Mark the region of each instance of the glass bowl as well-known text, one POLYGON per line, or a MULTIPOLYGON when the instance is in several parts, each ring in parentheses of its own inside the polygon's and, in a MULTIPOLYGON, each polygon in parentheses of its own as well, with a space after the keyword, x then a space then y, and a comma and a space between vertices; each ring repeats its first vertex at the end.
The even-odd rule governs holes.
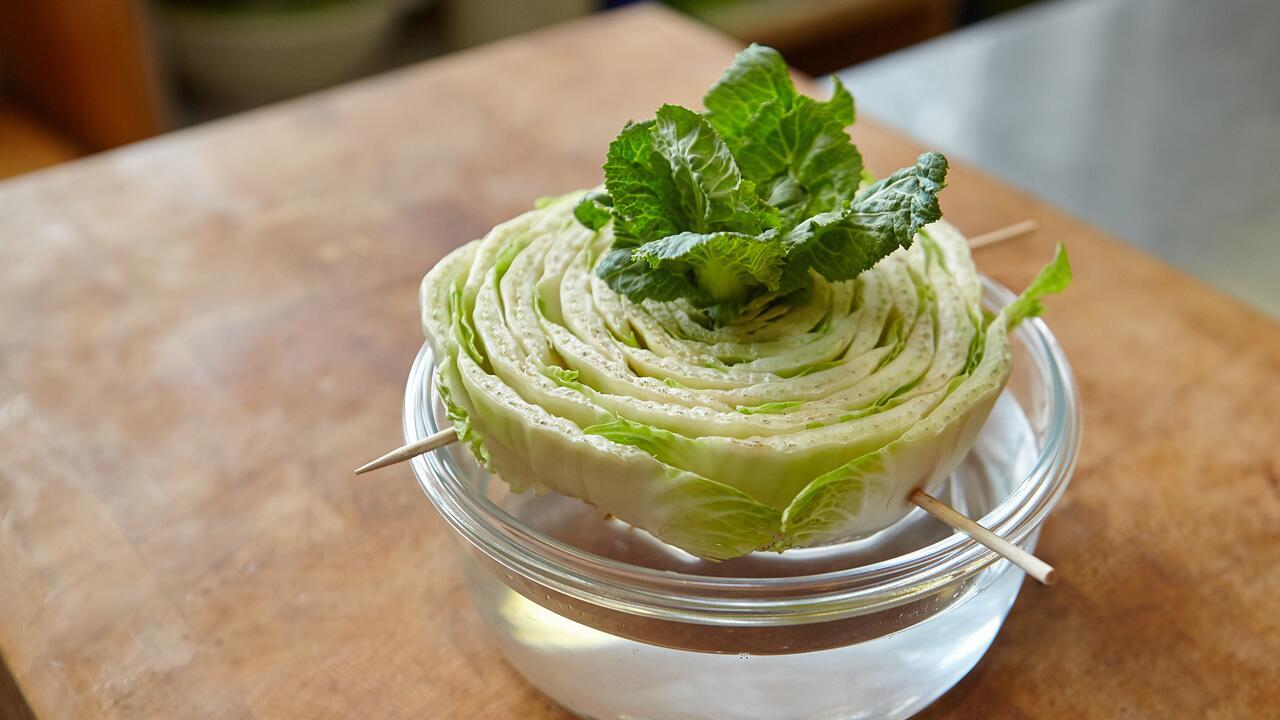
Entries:
MULTIPOLYGON (((720 563, 698 560, 573 499, 553 494, 516 494, 478 467, 465 448, 455 446, 412 459, 412 470, 428 497, 450 524, 470 596, 510 663, 533 685, 573 713, 590 719, 743 720, 904 718, 923 708, 961 679, 989 648, 1022 584, 1023 572, 982 546, 917 510, 895 525, 868 538, 829 547, 752 555, 720 563)), ((1014 371, 973 448, 939 494, 947 502, 1011 541, 1033 551, 1041 526, 1070 482, 1081 437, 1079 402, 1073 376, 1059 345, 1042 321, 1031 318, 1013 332, 1014 371)), ((432 383, 434 362, 425 345, 410 370, 404 409, 405 440, 413 443, 447 425, 432 383)), ((984 304, 994 310, 1014 299, 1011 291, 983 278, 984 304)))

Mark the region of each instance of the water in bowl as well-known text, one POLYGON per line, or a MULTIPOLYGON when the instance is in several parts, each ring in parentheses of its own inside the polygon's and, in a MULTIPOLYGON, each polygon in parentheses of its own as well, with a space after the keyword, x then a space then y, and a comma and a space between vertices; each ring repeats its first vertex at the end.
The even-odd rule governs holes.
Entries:
MULTIPOLYGON (((713 653, 674 649, 615 636, 557 613, 507 587, 493 572, 465 553, 465 578, 478 608, 495 632, 506 657, 533 685, 580 716, 594 719, 663 720, 747 720, 905 718, 921 709, 965 675, 990 646, 1021 585, 1023 573, 1001 560, 962 586, 953 588, 942 609, 880 634, 870 627, 868 640, 830 649, 788 654, 713 653)), ((875 563, 924 547, 948 536, 951 530, 918 510, 893 527, 866 539, 826 548, 759 554, 721 563, 703 562, 612 519, 576 500, 555 495, 511 494, 500 481, 477 475, 473 478, 490 499, 526 525, 593 553, 642 566, 703 575, 750 577, 801 576, 875 563)), ((995 507, 1030 470, 1039 452, 1029 419, 1008 391, 999 400, 972 451, 941 493, 950 504, 974 518, 995 507)))

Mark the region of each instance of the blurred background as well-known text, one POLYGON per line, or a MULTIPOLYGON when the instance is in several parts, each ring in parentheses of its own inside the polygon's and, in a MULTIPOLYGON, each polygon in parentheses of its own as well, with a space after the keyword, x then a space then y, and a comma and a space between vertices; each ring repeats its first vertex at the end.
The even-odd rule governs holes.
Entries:
MULTIPOLYGON (((1280 152, 1280 0, 784 0, 664 0, 669 7, 738 40, 777 47, 796 68, 815 76, 838 74, 854 92, 861 110, 922 142, 1039 196, 1280 318, 1280 175, 1272 167, 1280 152)), ((145 138, 622 5, 623 0, 0 0, 0 179, 145 138)))
MULTIPOLYGON (((364 76, 625 4, 603 0, 83 0, 0 0, 0 179, 364 76)), ((743 41, 761 42, 779 48, 794 66, 815 76, 832 72, 1026 4, 1032 0, 666 0, 671 7, 743 41)))

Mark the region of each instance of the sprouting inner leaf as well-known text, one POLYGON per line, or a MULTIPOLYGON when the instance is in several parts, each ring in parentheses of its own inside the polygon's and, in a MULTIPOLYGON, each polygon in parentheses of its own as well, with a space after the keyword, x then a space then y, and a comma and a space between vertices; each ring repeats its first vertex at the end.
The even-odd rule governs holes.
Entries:
POLYGON ((750 125, 758 109, 767 102, 776 102, 782 112, 789 110, 798 94, 792 82, 785 62, 779 53, 771 48, 754 44, 738 54, 732 64, 703 98, 711 123, 721 135, 731 142, 742 136, 750 125))
POLYGON ((633 246, 679 232, 688 225, 668 163, 653 148, 653 121, 628 124, 610 145, 604 166, 605 186, 612 201, 615 224, 616 247, 633 246))
POLYGON ((948 162, 938 153, 923 153, 913 167, 900 170, 863 190, 844 211, 819 214, 806 220, 790 232, 785 239, 788 249, 787 271, 792 274, 791 285, 800 281, 793 275, 814 268, 831 282, 854 278, 900 247, 908 247, 921 227, 942 217, 936 196, 944 184, 948 162))
POLYGON ((727 146, 704 117, 690 110, 675 105, 664 105, 657 112, 657 118, 653 131, 654 149, 667 160, 690 231, 699 232, 729 231, 752 234, 761 232, 775 224, 771 218, 777 213, 755 195, 753 184, 745 180, 727 146))
POLYGON ((785 250, 775 232, 770 231, 757 236, 728 232, 704 234, 683 233, 648 243, 631 252, 633 257, 647 262, 651 271, 684 275, 713 301, 742 300, 749 286, 760 285, 776 290, 781 273, 785 250))
POLYGON ((860 155, 845 130, 855 116, 852 95, 837 81, 830 100, 818 101, 798 93, 778 52, 755 44, 742 52, 704 98, 705 115, 672 104, 659 107, 654 120, 628 124, 612 143, 604 166, 607 195, 591 194, 574 211, 585 226, 599 231, 612 216, 615 241, 611 250, 600 259, 595 270, 613 290, 635 300, 689 300, 716 323, 733 323, 759 297, 802 290, 811 283, 811 267, 832 282, 854 278, 898 248, 909 246, 920 227, 941 217, 936 195, 944 185, 947 163, 941 155, 927 152, 915 164, 859 191, 867 177, 860 155))
POLYGON ((821 212, 835 210, 855 194, 861 181, 862 159, 842 125, 825 105, 809 98, 800 97, 791 111, 779 114, 775 103, 768 103, 761 108, 742 140, 740 155, 744 174, 761 188, 763 197, 782 213, 783 227, 790 228, 802 220, 821 212))
POLYGON ((607 194, 599 192, 593 192, 586 195, 575 208, 575 218, 583 225, 593 230, 597 231, 604 227, 612 218, 611 208, 612 200, 607 194))

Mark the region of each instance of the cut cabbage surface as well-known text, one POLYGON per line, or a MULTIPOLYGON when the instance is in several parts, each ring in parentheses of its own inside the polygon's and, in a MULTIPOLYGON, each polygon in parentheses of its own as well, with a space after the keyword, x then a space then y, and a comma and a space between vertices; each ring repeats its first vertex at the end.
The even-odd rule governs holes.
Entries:
POLYGON ((926 226, 907 249, 899 249, 850 281, 830 282, 811 269, 809 290, 783 297, 764 295, 726 324, 687 300, 635 302, 611 289, 595 270, 614 243, 612 222, 594 231, 574 219, 583 193, 573 193, 513 219, 450 254, 428 273, 421 287, 422 325, 440 363, 435 379, 453 423, 477 459, 516 490, 552 491, 580 499, 674 546, 706 559, 727 559, 755 551, 824 545, 869 535, 900 520, 911 508, 904 498, 915 487, 931 488, 952 472, 969 448, 1011 373, 1010 328, 1040 309, 1037 297, 1061 289, 1070 273, 1062 252, 1018 300, 993 316, 982 312, 980 283, 964 237, 945 221, 926 226))

